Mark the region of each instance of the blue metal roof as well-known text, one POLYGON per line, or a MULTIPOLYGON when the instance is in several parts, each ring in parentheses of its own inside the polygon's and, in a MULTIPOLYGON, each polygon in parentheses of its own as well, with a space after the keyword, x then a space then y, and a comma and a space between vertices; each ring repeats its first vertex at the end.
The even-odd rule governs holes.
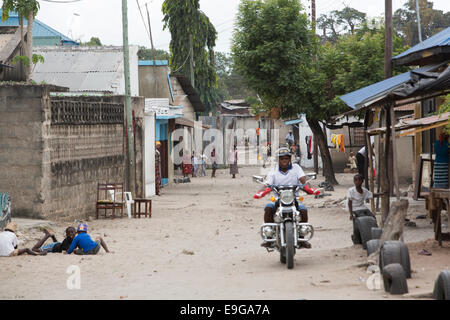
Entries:
MULTIPOLYGON (((63 42, 75 45, 78 45, 78 43, 52 28, 35 18, 33 25, 33 38, 44 37, 60 37, 63 42)), ((9 18, 5 21, 0 21, 0 26, 19 26, 19 19, 17 13, 11 11, 9 18)), ((24 25, 28 25, 27 19, 24 18, 24 25)), ((2 14, 2 10, 0 8, 0 15, 2 14)))
MULTIPOLYGON (((138 65, 141 66, 153 66, 153 60, 139 60, 138 65)), ((168 60, 155 60, 155 65, 158 66, 168 66, 168 60)))
POLYGON ((399 87, 411 79, 411 72, 426 72, 434 69, 443 64, 435 64, 422 67, 384 80, 341 96, 339 98, 343 101, 350 107, 353 109, 358 109, 362 107, 364 103, 370 101, 371 103, 375 102, 379 98, 383 98, 389 92, 399 87))
POLYGON ((303 122, 303 119, 295 119, 293 120, 289 120, 284 122, 286 126, 287 125, 292 125, 297 124, 303 122))
POLYGON ((395 60, 416 52, 417 52, 430 49, 434 47, 439 47, 450 46, 450 27, 449 27, 429 38, 416 45, 400 54, 394 57, 392 60, 395 60))

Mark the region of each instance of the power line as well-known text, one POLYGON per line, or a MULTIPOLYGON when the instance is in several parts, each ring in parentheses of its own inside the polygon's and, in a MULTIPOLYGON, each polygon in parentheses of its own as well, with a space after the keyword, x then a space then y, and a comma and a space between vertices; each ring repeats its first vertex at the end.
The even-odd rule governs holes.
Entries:
POLYGON ((178 71, 182 68, 183 68, 187 61, 190 56, 191 50, 189 50, 189 52, 183 64, 176 70, 171 73, 176 73, 178 71))
POLYGON ((150 39, 150 34, 146 24, 145 25, 145 21, 140 7, 139 2, 140 1, 136 0, 137 5, 141 16, 142 21, 144 25, 146 31, 150 39))

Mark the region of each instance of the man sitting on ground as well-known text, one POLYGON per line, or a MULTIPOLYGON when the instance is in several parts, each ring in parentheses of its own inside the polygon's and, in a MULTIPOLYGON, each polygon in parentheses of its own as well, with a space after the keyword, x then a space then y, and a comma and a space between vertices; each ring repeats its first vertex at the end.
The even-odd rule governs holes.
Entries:
POLYGON ((32 251, 37 252, 45 252, 60 253, 68 250, 75 236, 76 232, 75 228, 71 226, 65 229, 66 234, 66 238, 62 242, 58 242, 53 232, 48 230, 44 228, 45 236, 40 240, 36 244, 32 249, 32 251), (53 241, 52 243, 45 245, 44 244, 50 237, 53 241))
POLYGON ((5 228, 4 232, 0 232, 0 256, 4 257, 21 255, 25 253, 36 256, 37 255, 46 255, 46 252, 39 252, 41 253, 33 252, 31 249, 27 248, 22 249, 18 249, 18 239, 16 234, 17 230, 17 226, 14 222, 10 222, 5 228))
POLYGON ((110 252, 106 244, 101 237, 97 237, 95 242, 93 241, 87 232, 87 225, 83 223, 80 223, 77 229, 77 235, 73 240, 67 252, 69 255, 73 252, 78 255, 88 255, 92 254, 94 255, 98 253, 100 249, 100 246, 102 246, 106 252, 110 252))

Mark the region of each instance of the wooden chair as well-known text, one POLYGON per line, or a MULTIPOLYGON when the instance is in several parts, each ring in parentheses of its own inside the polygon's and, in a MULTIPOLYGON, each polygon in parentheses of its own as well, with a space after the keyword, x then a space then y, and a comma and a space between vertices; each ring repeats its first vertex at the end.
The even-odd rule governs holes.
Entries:
POLYGON ((100 218, 99 217, 99 210, 104 208, 105 212, 105 219, 107 216, 107 211, 108 209, 112 210, 112 217, 114 220, 115 216, 116 210, 120 212, 121 217, 123 217, 123 209, 126 202, 125 196, 123 190, 123 183, 98 183, 97 193, 96 214, 96 219, 100 218))

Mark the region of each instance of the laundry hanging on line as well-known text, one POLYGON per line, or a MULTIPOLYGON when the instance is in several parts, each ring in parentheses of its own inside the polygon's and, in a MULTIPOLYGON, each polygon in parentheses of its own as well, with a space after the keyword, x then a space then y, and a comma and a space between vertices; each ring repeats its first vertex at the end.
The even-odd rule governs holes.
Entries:
POLYGON ((331 140, 331 142, 337 147, 335 148, 341 152, 345 152, 345 139, 344 134, 333 134, 331 140))

